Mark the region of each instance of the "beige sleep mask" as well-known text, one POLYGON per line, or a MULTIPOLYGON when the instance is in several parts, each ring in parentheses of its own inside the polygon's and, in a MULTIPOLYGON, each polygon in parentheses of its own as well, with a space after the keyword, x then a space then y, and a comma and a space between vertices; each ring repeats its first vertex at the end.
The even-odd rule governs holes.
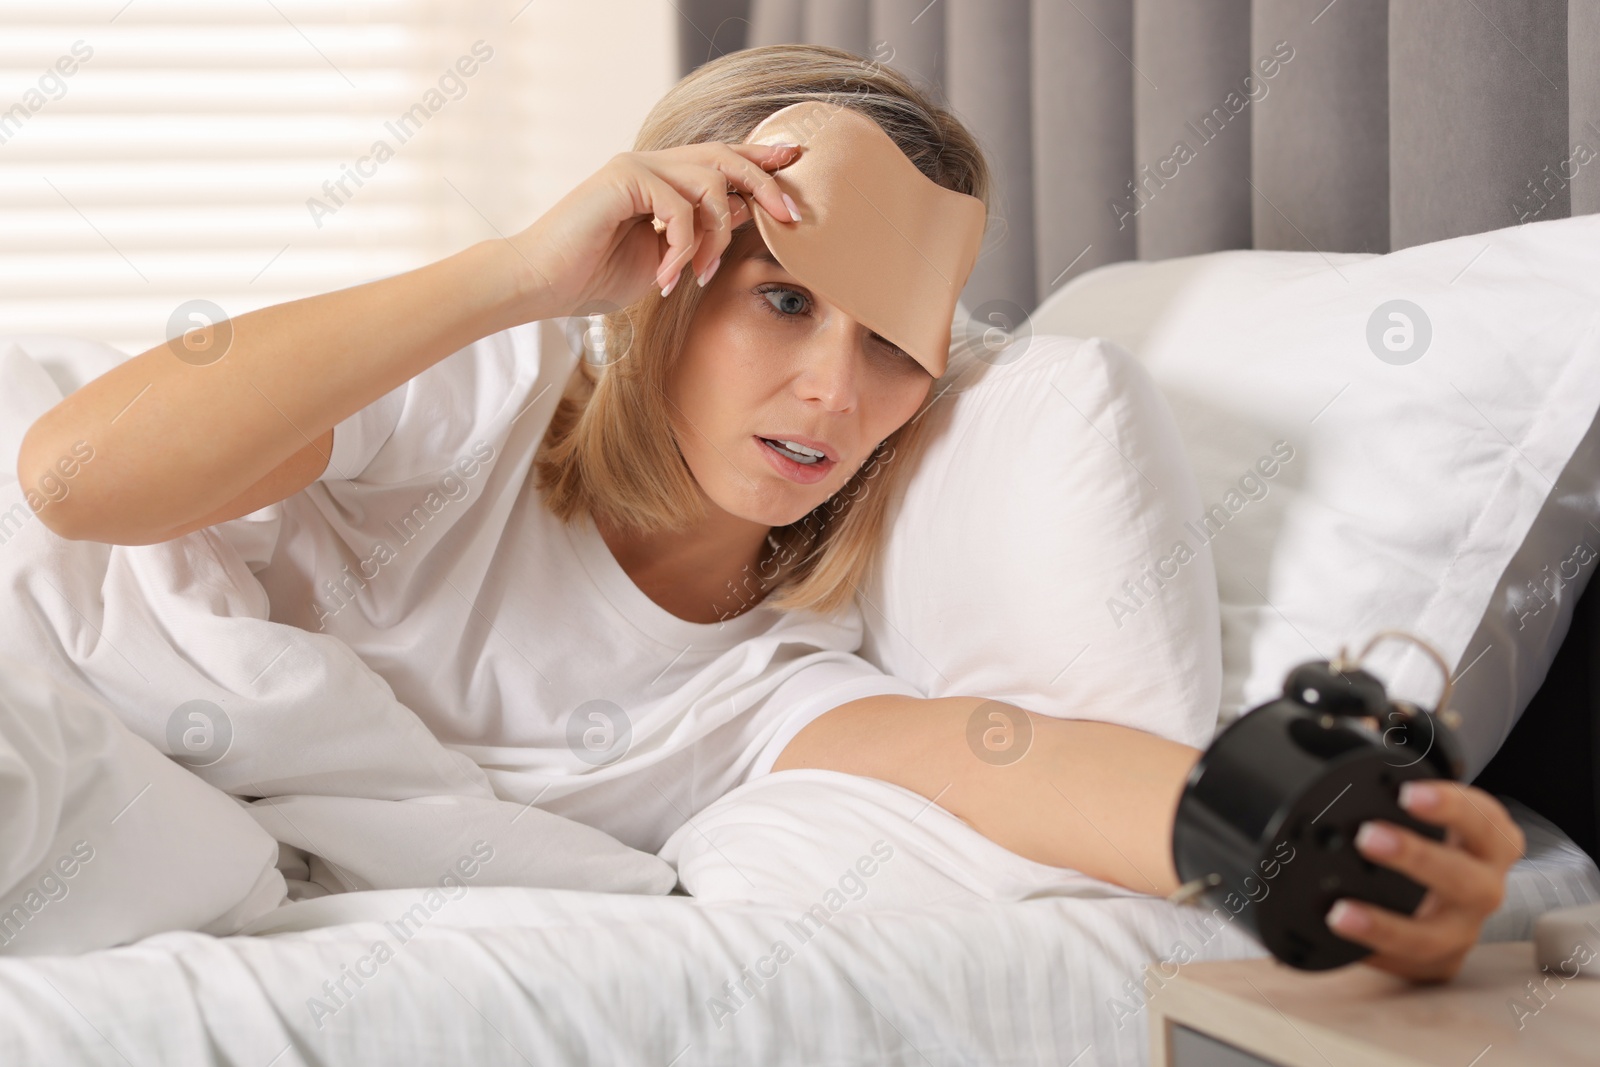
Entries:
POLYGON ((849 315, 914 358, 937 379, 945 372, 955 305, 978 256, 987 216, 981 199, 942 187, 924 175, 874 120, 855 110, 815 100, 783 107, 752 129, 746 143, 795 143, 802 146, 796 161, 772 173, 780 188, 795 200, 802 221, 777 221, 753 198, 749 198, 761 237, 784 269, 849 315))

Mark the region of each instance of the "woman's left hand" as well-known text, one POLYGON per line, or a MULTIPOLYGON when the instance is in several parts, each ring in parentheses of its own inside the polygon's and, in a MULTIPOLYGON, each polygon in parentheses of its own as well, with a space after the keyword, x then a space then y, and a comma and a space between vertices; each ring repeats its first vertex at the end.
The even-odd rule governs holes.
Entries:
POLYGON ((1405 874, 1428 890, 1412 917, 1353 900, 1338 900, 1327 915, 1328 926, 1343 938, 1375 949, 1364 963, 1417 982, 1439 982, 1454 976, 1477 941, 1482 924, 1503 902, 1507 871, 1524 854, 1524 834, 1496 798, 1472 786, 1445 780, 1406 782, 1400 792, 1400 805, 1415 818, 1447 828, 1446 839, 1440 843, 1391 823, 1377 820, 1363 824, 1354 843, 1364 857, 1405 874))

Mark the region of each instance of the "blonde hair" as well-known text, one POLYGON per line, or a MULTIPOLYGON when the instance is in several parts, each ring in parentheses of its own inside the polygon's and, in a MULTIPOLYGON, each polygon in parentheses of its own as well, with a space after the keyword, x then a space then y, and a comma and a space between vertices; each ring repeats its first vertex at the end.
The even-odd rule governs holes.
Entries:
MULTIPOLYGON (((587 511, 599 524, 644 533, 687 527, 705 515, 701 493, 679 449, 661 450, 660 441, 673 439, 665 389, 703 292, 696 284, 678 284, 666 299, 653 290, 635 304, 603 316, 605 367, 582 361, 554 415, 536 458, 537 485, 545 492, 545 504, 565 522, 587 511)), ((707 62, 675 85, 645 117, 633 150, 651 151, 704 142, 740 143, 761 120, 782 107, 813 98, 852 108, 875 120, 925 175, 942 186, 975 196, 990 206, 991 171, 975 138, 955 117, 901 74, 864 57, 833 47, 787 44, 741 50, 707 62)), ((772 607, 832 614, 845 605, 878 557, 890 504, 920 450, 930 420, 921 417, 942 391, 936 380, 918 411, 890 435, 836 494, 794 523, 773 529, 767 540, 773 554, 735 592, 772 607)), ((949 381, 963 361, 953 359, 943 380, 949 381)))

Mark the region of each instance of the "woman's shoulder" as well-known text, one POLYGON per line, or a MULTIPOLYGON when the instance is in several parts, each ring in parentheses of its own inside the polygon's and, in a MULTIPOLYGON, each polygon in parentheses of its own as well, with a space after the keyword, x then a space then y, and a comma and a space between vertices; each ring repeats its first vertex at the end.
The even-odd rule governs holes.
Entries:
POLYGON ((552 319, 523 323, 473 341, 429 367, 397 390, 419 412, 454 415, 458 421, 493 422, 494 416, 550 389, 559 394, 578 361, 570 335, 570 319, 552 319))
POLYGON ((578 359, 569 339, 567 319, 526 322, 476 340, 448 355, 334 427, 333 456, 320 481, 360 481, 394 485, 427 474, 503 439, 514 424, 533 418, 548 422, 578 359))

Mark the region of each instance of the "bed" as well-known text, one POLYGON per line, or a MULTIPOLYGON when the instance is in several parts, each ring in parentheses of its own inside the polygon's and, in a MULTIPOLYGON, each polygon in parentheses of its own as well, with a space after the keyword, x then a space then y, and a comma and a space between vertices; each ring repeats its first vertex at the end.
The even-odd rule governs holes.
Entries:
MULTIPOLYGON (((1148 963, 1262 955, 1248 936, 1201 913, 1079 878, 900 897, 880 884, 808 925, 817 884, 785 884, 778 903, 478 885, 447 891, 397 889, 342 892, 282 906, 231 937, 179 930, 77 955, 0 957, 0 1061, 9 1064, 623 1063, 636 1064, 1139 1064, 1147 1061, 1148 963)), ((1459 24, 1414 2, 1295 5, 1289 2, 1088 4, 1038 15, 1039 46, 1084 59, 1080 70, 1105 76, 1105 108, 1060 113, 1065 137, 1034 136, 1003 111, 1007 92, 1031 95, 1040 113, 1071 88, 1072 64, 1009 64, 1010 85, 977 86, 973 61, 1027 51, 1028 5, 945 4, 946 9, 879 1, 855 13, 823 3, 685 4, 685 56, 782 39, 826 40, 870 53, 868 35, 895 39, 906 64, 943 83, 993 139, 1008 196, 1033 203, 1033 182, 1052 192, 1059 172, 1063 206, 1021 212, 1027 234, 982 262, 967 302, 985 326, 1001 315, 1012 343, 1051 336, 1107 336, 1148 363, 1186 433, 1209 434, 1148 341, 1154 305, 1168 306, 1181 283, 1172 272, 1143 275, 1136 299, 1104 300, 1111 264, 1138 255, 1150 261, 1229 248, 1302 248, 1293 271, 1358 266, 1343 255, 1366 255, 1510 225, 1483 205, 1521 187, 1499 163, 1454 171, 1449 197, 1422 196, 1409 176, 1425 170, 1432 140, 1402 143, 1393 160, 1354 116, 1378 106, 1391 130, 1411 130, 1427 88, 1447 77, 1479 87, 1451 104, 1468 109, 1503 79, 1524 91, 1497 97, 1505 115, 1546 114, 1550 88, 1481 61, 1503 38, 1541 59, 1569 46, 1566 11, 1558 34, 1537 17, 1552 5, 1485 1, 1484 26, 1459 24), (1272 87, 1300 111, 1260 108, 1251 155, 1235 132, 1127 227, 1106 211, 1105 174, 1114 192, 1177 114, 1141 87, 1135 61, 1201 97, 1222 99, 1244 68, 1286 28, 1299 49, 1272 87), (1306 129, 1336 132, 1357 149, 1360 164, 1337 190, 1298 188, 1284 162, 1306 148, 1306 129), (1441 24, 1453 35, 1416 75, 1397 70, 1381 98, 1327 91, 1399 63, 1441 24), (1096 147, 1075 172, 1060 157, 1074 136, 1096 147), (1392 213, 1378 228, 1366 212, 1377 182, 1392 213), (1087 236, 1069 232, 1068 216, 1098 219, 1087 236), (1025 175, 1037 140, 1041 167, 1025 175)), ((1555 821, 1510 800, 1529 847, 1484 938, 1525 939, 1542 911, 1600 900, 1600 869, 1555 821)), ((1480 768, 1503 742, 1562 643, 1579 582, 1509 672, 1491 700, 1496 725, 1481 741, 1480 768)), ((12 337, 67 391, 118 357, 58 338, 12 337)), ((1277 668, 1263 628, 1236 614, 1232 632, 1253 634, 1251 671, 1223 678, 1222 702, 1242 711, 1277 668)), ((746 827, 692 821, 703 861, 756 870, 746 827)), ((1476 149, 1492 160, 1549 149, 1551 124, 1541 118, 1476 149)), ((1479 664, 1476 626, 1500 607, 1492 580, 1462 624, 1457 674, 1479 664)), ((1576 4, 1570 17, 1572 55, 1593 57, 1597 28, 1576 4)), ((1574 62, 1570 109, 1574 131, 1598 100, 1574 62)), ((839 813, 918 821, 886 794, 839 813)), ((1590 173, 1550 215, 1600 208, 1590 173)), ((1548 486, 1520 515, 1517 546, 1538 529, 1548 486)), ((1590 404, 1560 455, 1578 456, 1596 410, 1590 404)), ((849 867, 852 845, 816 861, 828 873, 849 867)), ((892 660, 891 634, 881 627, 872 654, 892 660)))
MULTIPOLYGON (((1144 1005, 1160 976, 1145 965, 1263 954, 1249 936, 1203 912, 1010 860, 923 799, 881 784, 831 808, 816 795, 776 806, 806 825, 797 830, 714 805, 685 824, 670 857, 697 895, 659 896, 454 883, 444 891, 393 889, 337 893, 281 906, 230 937, 190 931, 156 933, 120 947, 70 955, 0 958, 0 1060, 6 1063, 319 1064, 369 1063, 1143 1063, 1148 1052, 1144 1005), (879 832, 901 849, 898 869, 920 872, 895 887, 883 875, 821 922, 806 918, 827 887, 817 878, 848 869, 879 832), (746 883, 761 885, 764 903, 747 902, 746 883), (963 885, 951 870, 982 872, 963 885)), ((1485 939, 1524 939, 1545 910, 1600 900, 1600 869, 1566 834, 1536 812, 1510 801, 1529 843, 1485 939)), ((20 337, 63 389, 85 380, 122 355, 63 338, 20 337)), ((1156 354, 1114 320, 1129 310, 1103 286, 1122 284, 1112 269, 1083 300, 1109 318, 1098 330, 1156 354)), ((1097 348, 1037 334, 1029 342, 1035 353, 1097 348)), ((1086 453, 1099 431, 1084 420, 1074 452, 1086 453)), ((893 632, 929 646, 910 615, 893 632)), ((880 609, 893 611, 893 590, 870 589, 880 609)), ((893 658, 888 629, 878 626, 879 658, 893 658)), ((1138 282, 1136 292, 1174 290, 1138 282)))

